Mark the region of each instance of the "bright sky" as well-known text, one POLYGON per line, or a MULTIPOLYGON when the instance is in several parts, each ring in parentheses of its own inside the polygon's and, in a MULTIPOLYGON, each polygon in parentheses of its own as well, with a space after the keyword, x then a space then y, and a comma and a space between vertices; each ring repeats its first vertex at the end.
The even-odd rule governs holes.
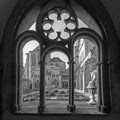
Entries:
POLYGON ((23 67, 25 65, 26 59, 26 52, 27 54, 30 50, 31 51, 39 45, 39 43, 37 41, 33 40, 29 41, 28 44, 27 42, 23 48, 23 67))

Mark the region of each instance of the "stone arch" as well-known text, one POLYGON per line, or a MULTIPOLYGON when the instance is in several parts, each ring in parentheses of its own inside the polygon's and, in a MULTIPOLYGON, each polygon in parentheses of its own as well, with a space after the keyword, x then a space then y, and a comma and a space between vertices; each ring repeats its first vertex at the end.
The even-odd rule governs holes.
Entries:
POLYGON ((10 54, 12 55, 10 56, 11 62, 11 71, 17 71, 15 72, 16 74, 11 73, 12 76, 13 74, 12 79, 16 79, 17 80, 13 81, 14 86, 13 90, 14 88, 14 98, 11 102, 11 104, 15 104, 12 107, 13 112, 14 110, 16 111, 21 109, 22 101, 23 97, 22 96, 23 92, 22 94, 22 88, 21 84, 22 85, 23 70, 22 66, 23 68, 23 48, 26 43, 34 39, 34 40, 38 42, 40 46, 40 50, 41 48, 42 43, 37 35, 34 31, 26 31, 16 38, 16 41, 12 44, 10 54), (15 67, 12 67, 13 66, 15 67))
POLYGON ((45 59, 45 55, 46 56, 48 52, 53 51, 59 51, 65 54, 68 58, 70 61, 72 59, 70 53, 67 48, 59 46, 60 45, 53 45, 55 46, 51 46, 47 48, 46 48, 42 54, 42 61, 46 60, 45 59))
POLYGON ((104 40, 94 31, 90 29, 82 28, 84 29, 79 29, 75 35, 74 36, 72 40, 71 48, 74 49, 73 46, 75 42, 77 37, 79 37, 84 38, 89 40, 95 44, 96 44, 96 45, 98 49, 98 63, 96 64, 98 67, 98 74, 99 78, 98 85, 98 92, 99 98, 98 105, 99 111, 105 112, 109 112, 111 108, 110 92, 109 85, 110 85, 109 76, 110 73, 109 68, 110 61, 109 56, 109 52, 108 52, 109 50, 108 43, 104 40), (107 90, 107 95, 106 93, 107 90), (109 94, 108 92, 109 90, 109 94))
MULTIPOLYGON (((12 69, 14 74, 16 72, 15 67, 12 63, 11 65, 11 56, 12 52, 9 52, 13 50, 14 49, 11 49, 15 41, 16 30, 17 30, 20 23, 23 18, 23 13, 26 14, 27 14, 28 10, 28 6, 29 8, 34 2, 35 1, 30 1, 28 2, 29 1, 25 2, 18 2, 14 10, 13 11, 13 12, 9 19, 4 32, 3 41, 2 43, 5 48, 6 48, 4 52, 7 54, 4 57, 4 59, 8 58, 8 61, 10 61, 10 65, 7 70, 11 71, 12 69), (14 66, 14 68, 13 70, 11 66, 14 66), (14 20, 13 18, 14 15, 14 20), (27 3, 27 5, 25 4, 27 3)), ((113 25, 112 27, 112 22, 110 17, 106 11, 101 3, 97 1, 98 2, 94 1, 93 3, 89 3, 91 2, 87 0, 87 2, 82 1, 85 7, 86 6, 87 6, 91 12, 98 23, 99 23, 100 27, 101 30, 103 34, 103 38, 105 41, 109 41, 111 42, 114 37, 112 32, 115 32, 114 29, 113 25), (99 5, 100 5, 100 9, 98 11, 96 4, 99 5), (110 20, 103 18, 103 16, 107 16, 109 19, 110 20), (89 6, 88 7, 88 3, 90 5, 92 5, 92 9, 91 10, 89 6), (101 8, 104 12, 101 14, 100 15, 101 10, 100 12, 101 8), (109 24, 111 24, 111 26, 106 26, 109 24), (112 33, 112 36, 111 34, 112 33), (111 39, 108 39, 109 38, 111 39)), ((13 101, 11 104, 11 106, 14 106, 14 100, 15 96, 13 95, 11 95, 11 101, 13 101)), ((9 78, 13 79, 11 78, 13 77, 14 79, 13 81, 17 80, 16 79, 16 78, 13 74, 12 75, 10 71, 8 76, 13 76, 9 78)), ((16 84, 15 83, 15 81, 13 85, 12 83, 11 86, 16 84)), ((109 47, 111 47, 110 44, 109 42, 109 47)), ((12 92, 16 89, 12 90, 14 89, 11 90, 12 92)), ((79 4, 81 3, 79 2, 78 2, 79 4)), ((110 55, 110 50, 109 53, 110 55)), ((18 106, 15 106, 15 108, 16 107, 18 106)), ((13 59, 15 59, 14 57, 13 59)), ((9 62, 8 63, 9 65, 9 62)))

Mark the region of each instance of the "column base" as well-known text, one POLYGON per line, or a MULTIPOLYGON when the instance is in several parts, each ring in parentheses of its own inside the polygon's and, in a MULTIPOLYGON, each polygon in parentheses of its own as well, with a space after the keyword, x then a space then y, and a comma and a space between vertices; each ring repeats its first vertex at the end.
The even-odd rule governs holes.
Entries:
POLYGON ((75 105, 67 105, 67 110, 71 112, 74 112, 76 107, 75 105))
POLYGON ((107 106, 98 106, 98 110, 103 113, 110 113, 111 108, 107 106))
POLYGON ((38 112, 41 113, 45 111, 45 105, 39 105, 38 108, 38 112))
POLYGON ((16 112, 21 110, 21 105, 14 105, 16 106, 11 106, 11 111, 15 113, 16 112))

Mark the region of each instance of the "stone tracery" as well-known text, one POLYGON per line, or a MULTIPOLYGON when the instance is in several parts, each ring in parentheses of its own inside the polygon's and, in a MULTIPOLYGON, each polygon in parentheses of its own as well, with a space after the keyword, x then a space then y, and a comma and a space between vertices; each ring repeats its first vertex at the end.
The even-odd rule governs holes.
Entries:
POLYGON ((45 15, 43 19, 42 28, 45 36, 46 36, 51 40, 55 40, 59 41, 68 39, 72 36, 75 31, 76 27, 77 29, 76 19, 71 14, 69 11, 61 8, 56 8, 56 9, 49 11, 46 16, 45 15))

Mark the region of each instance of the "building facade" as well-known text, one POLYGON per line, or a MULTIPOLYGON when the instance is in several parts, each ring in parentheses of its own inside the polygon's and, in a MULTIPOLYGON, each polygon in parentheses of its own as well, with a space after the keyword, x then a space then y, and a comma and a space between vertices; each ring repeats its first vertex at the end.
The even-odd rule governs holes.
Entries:
MULTIPOLYGON (((97 61, 97 46, 92 42, 90 40, 78 38, 78 40, 76 40, 76 42, 74 46, 74 59, 75 63, 74 68, 75 75, 74 78, 75 78, 74 82, 75 86, 75 90, 78 92, 88 92, 87 86, 90 80, 91 80, 91 76, 94 71, 96 71, 96 78, 98 78, 97 75, 97 65, 96 67, 97 61)), ((65 62, 60 59, 59 57, 55 57, 51 58, 51 54, 49 54, 46 56, 45 65, 45 86, 46 90, 52 89, 55 88, 63 89, 68 89, 69 77, 69 67, 67 70, 66 67, 65 62)), ((27 55, 24 71, 24 78, 30 80, 32 84, 32 89, 39 89, 40 69, 39 63, 40 59, 40 50, 38 45, 36 48, 28 53, 26 53, 26 57, 27 55)))
POLYGON ((75 90, 81 92, 88 92, 88 91, 87 87, 90 80, 91 80, 91 76, 94 71, 96 71, 96 79, 97 77, 97 64, 96 66, 98 57, 97 54, 98 54, 97 51, 97 46, 89 40, 85 39, 81 39, 81 38, 77 40, 74 46, 74 59, 76 64, 75 65, 75 90))
POLYGON ((40 58, 40 49, 38 45, 36 48, 31 51, 30 50, 27 54, 26 52, 26 60, 24 70, 25 71, 24 74, 23 78, 28 79, 30 82, 31 80, 32 88, 33 89, 38 89, 39 88, 39 84, 40 70, 39 72, 40 68, 39 64, 40 58))
MULTIPOLYGON (((51 58, 51 56, 49 53, 46 57, 45 62, 45 86, 46 90, 53 89, 53 88, 57 88, 61 89, 64 88, 68 88, 68 71, 67 73, 66 70, 67 72, 65 62, 60 59, 59 57, 55 57, 51 58), (65 83, 66 85, 63 84, 65 83), (67 77, 65 77, 66 75, 67 77)), ((39 64, 40 58, 40 51, 39 46, 37 47, 33 50, 28 52, 29 53, 26 53, 27 58, 26 59, 24 74, 24 79, 26 80, 27 78, 30 82, 31 80, 32 85, 32 89, 39 89, 40 75, 40 68, 39 64)), ((23 86, 27 85, 29 84, 26 84, 23 86)), ((25 81, 24 83, 26 83, 25 81)), ((25 88, 27 88, 26 86, 25 88)))

